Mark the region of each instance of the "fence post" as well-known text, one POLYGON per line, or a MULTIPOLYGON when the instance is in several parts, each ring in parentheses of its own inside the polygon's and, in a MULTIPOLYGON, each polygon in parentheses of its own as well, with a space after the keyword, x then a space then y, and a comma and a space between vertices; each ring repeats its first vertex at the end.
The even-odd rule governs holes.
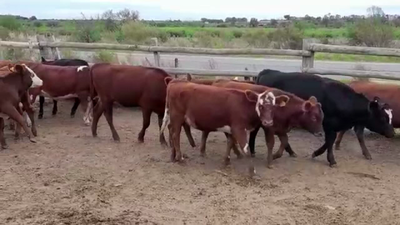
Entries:
MULTIPOLYGON (((179 67, 179 63, 178 58, 176 58, 174 59, 175 65, 174 63, 175 68, 178 68, 179 67)), ((178 78, 178 74, 175 74, 175 78, 178 78)))
MULTIPOLYGON (((158 67, 160 67, 160 56, 159 52, 155 51, 154 53, 153 51, 155 65, 158 67)), ((155 45, 156 46, 158 46, 158 39, 156 38, 152 38, 153 41, 154 39, 155 45)))
MULTIPOLYGON (((302 69, 301 67, 302 72, 306 72, 304 71, 308 68, 313 68, 314 66, 314 51, 309 51, 311 52, 311 56, 302 56, 302 69)), ((309 49, 309 44, 312 43, 311 39, 303 39, 303 43, 302 50, 304 51, 308 51, 309 49)))
POLYGON ((43 35, 39 35, 37 36, 37 40, 39 44, 39 48, 41 57, 46 58, 44 59, 56 60, 61 58, 58 48, 52 47, 51 48, 45 47, 40 46, 40 42, 48 43, 55 42, 55 38, 54 35, 46 34, 45 36, 43 35))
MULTIPOLYGON (((4 55, 4 49, 5 48, 1 47, 1 43, 0 45, 0 60, 5 60, 4 55)), ((0 37, 0 42, 2 40, 0 37)))

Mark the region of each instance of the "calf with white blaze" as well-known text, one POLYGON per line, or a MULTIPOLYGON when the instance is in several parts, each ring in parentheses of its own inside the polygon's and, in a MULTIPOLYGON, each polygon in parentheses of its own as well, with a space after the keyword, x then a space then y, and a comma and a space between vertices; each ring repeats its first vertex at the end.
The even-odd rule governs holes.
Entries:
POLYGON ((36 142, 33 135, 36 135, 36 132, 33 115, 34 113, 29 103, 29 99, 27 97, 27 92, 30 87, 42 85, 42 80, 36 76, 36 74, 31 71, 27 65, 21 64, 17 64, 13 66, 9 64, 9 72, 7 73, 2 71, 0 78, 0 140, 2 149, 8 148, 4 138, 4 118, 11 117, 15 121, 21 126, 22 126, 26 134, 28 135, 31 142, 36 142), (24 119, 18 109, 21 102, 24 108, 27 112, 31 120, 32 124, 32 132, 25 123, 24 119))
MULTIPOLYGON (((245 155, 250 156, 247 142, 249 133, 262 123, 264 126, 269 127, 273 125, 273 110, 274 104, 280 104, 281 101, 287 100, 288 96, 275 96, 272 92, 266 91, 259 94, 249 90, 244 91, 233 89, 228 89, 211 86, 192 83, 187 81, 177 80, 168 77, 164 79, 168 83, 167 92, 166 109, 160 135, 162 134, 168 122, 171 124, 169 126, 172 146, 171 157, 171 161, 179 161, 183 160, 180 148, 180 136, 181 128, 185 123, 194 128, 202 131, 211 132, 217 131, 224 132, 227 138, 227 146, 226 150, 225 161, 229 162, 233 141, 232 137, 239 143, 240 149, 245 155)), ((252 176, 255 172, 253 164, 251 161, 249 170, 252 176)))
MULTIPOLYGON (((394 131, 393 127, 389 122, 388 116, 386 112, 387 108, 383 107, 379 101, 370 101, 367 97, 362 94, 358 93, 344 83, 332 79, 320 77, 316 75, 295 72, 291 73, 282 72, 275 70, 264 70, 259 73, 256 83, 260 85, 277 88, 294 94, 303 99, 307 99, 314 95, 321 104, 324 114, 323 125, 325 136, 325 143, 311 155, 314 158, 322 154, 327 150, 327 160, 331 166, 336 166, 336 161, 333 154, 333 147, 336 137, 336 133, 345 130, 355 127, 357 131, 357 137, 361 146, 362 152, 366 159, 371 159, 371 155, 363 143, 364 143, 363 131, 365 127, 388 138, 394 137, 394 131)), ((287 150, 290 146, 288 143, 287 150)))

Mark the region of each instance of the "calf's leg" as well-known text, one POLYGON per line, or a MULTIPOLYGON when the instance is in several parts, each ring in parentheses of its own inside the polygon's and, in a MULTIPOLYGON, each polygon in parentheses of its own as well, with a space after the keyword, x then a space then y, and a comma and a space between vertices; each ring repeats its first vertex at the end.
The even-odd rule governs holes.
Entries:
MULTIPOLYGON (((205 157, 206 155, 205 148, 206 150, 206 143, 209 133, 210 132, 204 131, 203 130, 201 140, 200 153, 202 157, 205 157)), ((227 138, 228 139, 229 139, 227 135, 230 135, 226 133, 225 134, 227 138)))
POLYGON ((22 126, 26 134, 28 134, 28 136, 31 142, 36 143, 36 141, 32 133, 29 129, 22 116, 14 106, 10 104, 7 104, 2 107, 1 111, 5 114, 9 116, 14 120, 21 126, 22 126))
POLYGON ((97 137, 97 130, 98 122, 100 118, 104 111, 104 109, 103 105, 101 101, 97 101, 99 102, 94 106, 93 111, 93 119, 91 128, 93 137, 97 137))
POLYGON ((336 137, 336 132, 331 130, 325 130, 325 142, 323 146, 322 146, 312 154, 312 158, 318 157, 318 156, 322 154, 327 150, 328 150, 327 156, 327 160, 330 164, 331 167, 335 166, 337 164, 334 157, 332 149, 333 149, 333 145, 335 141, 336 137))
POLYGON ((73 107, 72 107, 70 115, 71 118, 74 118, 75 115, 78 107, 80 104, 80 100, 79 98, 75 98, 73 107))
POLYGON ((90 113, 92 105, 92 102, 90 98, 88 93, 81 93, 83 94, 79 94, 78 96, 80 100, 78 101, 82 102, 81 107, 83 114, 84 114, 83 119, 85 125, 88 126, 89 126, 91 122, 91 118, 90 113))
POLYGON ((23 110, 26 111, 27 114, 31 122, 31 129, 32 133, 35 137, 37 136, 37 132, 36 125, 34 117, 34 111, 32 106, 29 100, 29 95, 24 95, 24 96, 21 100, 23 106, 23 110))
POLYGON ((274 160, 282 157, 284 149, 285 149, 288 144, 288 138, 287 134, 279 134, 278 136, 280 140, 280 146, 278 150, 273 156, 273 158, 274 160))
POLYGON ((143 122, 142 128, 138 136, 138 141, 139 143, 143 143, 144 142, 144 138, 146 130, 149 127, 151 118, 152 111, 148 109, 144 108, 142 108, 143 122))
MULTIPOLYGON (((164 114, 163 113, 161 114, 162 113, 158 114, 158 121, 159 129, 160 131, 162 126, 164 114)), ((161 144, 162 145, 167 146, 166 140, 164 134, 165 133, 161 133, 159 139, 159 140, 161 144)))
POLYGON ((53 106, 52 115, 55 116, 57 114, 58 110, 58 104, 57 100, 53 100, 53 106))
POLYGON ((371 160, 372 158, 371 154, 370 153, 365 144, 364 137, 364 126, 355 126, 354 129, 355 132, 358 140, 361 147, 362 151, 363 154, 366 159, 371 160))
POLYGON ((249 147, 247 140, 247 133, 245 129, 243 128, 236 127, 232 127, 232 134, 234 138, 238 142, 241 149, 244 153, 244 154, 249 160, 249 165, 248 169, 251 177, 252 176, 256 173, 256 169, 255 171, 253 160, 250 154, 249 147))
POLYGON ((344 135, 345 134, 347 130, 343 130, 343 131, 338 132, 335 143, 335 148, 336 150, 340 150, 340 145, 344 135))
POLYGON ((249 141, 249 145, 252 158, 253 157, 255 157, 255 142, 257 134, 260 128, 261 127, 258 127, 250 133, 249 141))
POLYGON ((0 117, 0 140, 1 148, 3 149, 7 149, 8 147, 5 140, 4 135, 4 119, 0 117))
POLYGON ((265 135, 265 139, 267 146, 268 151, 267 156, 267 168, 272 169, 273 153, 273 149, 275 142, 274 136, 274 132, 273 131, 269 129, 263 128, 265 135))
POLYGON ((104 113, 107 121, 110 127, 114 141, 119 142, 120 142, 120 138, 113 124, 113 103, 111 102, 106 102, 108 103, 104 104, 104 113))
POLYGON ((43 96, 39 96, 39 112, 38 117, 39 119, 43 119, 43 115, 44 111, 43 113, 43 108, 45 100, 45 97, 43 96))
POLYGON ((171 154, 171 159, 173 162, 177 161, 179 162, 184 160, 182 156, 182 154, 180 150, 180 138, 181 128, 184 122, 179 118, 178 117, 176 121, 171 120, 171 128, 172 132, 173 146, 171 154))
POLYGON ((186 123, 184 123, 183 126, 185 133, 188 139, 189 143, 193 148, 197 146, 196 145, 193 137, 191 133, 190 126, 186 123))
POLYGON ((225 133, 224 133, 227 139, 227 143, 226 152, 224 158, 224 165, 226 166, 230 164, 230 152, 234 145, 234 140, 231 134, 225 133))

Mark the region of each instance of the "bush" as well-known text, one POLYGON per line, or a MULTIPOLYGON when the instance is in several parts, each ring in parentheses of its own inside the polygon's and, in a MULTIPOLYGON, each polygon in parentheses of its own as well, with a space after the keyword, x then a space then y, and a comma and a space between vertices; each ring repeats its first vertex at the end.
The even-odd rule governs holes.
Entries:
POLYGON ((102 31, 100 26, 98 25, 100 24, 92 23, 87 23, 83 22, 79 24, 78 23, 77 29, 75 32, 74 36, 74 40, 79 42, 92 43, 97 42, 101 40, 101 33, 102 31))
POLYGON ((114 61, 114 57, 115 57, 114 53, 106 50, 100 50, 94 55, 94 59, 96 63, 103 63, 101 62, 108 63, 113 63, 114 61))
POLYGON ((10 34, 8 29, 5 28, 0 26, 0 39, 3 40, 8 40, 10 38, 10 34))
POLYGON ((121 30, 123 34, 124 40, 124 42, 132 44, 142 44, 149 40, 150 38, 157 37, 158 31, 156 28, 148 26, 142 23, 136 21, 132 21, 122 25, 121 30))
POLYGON ((3 16, 1 17, 0 18, 0 27, 3 27, 11 31, 17 31, 21 29, 22 28, 22 24, 14 17, 12 16, 3 16))
POLYGON ((268 48, 270 44, 270 39, 269 41, 268 33, 265 29, 261 28, 257 28, 244 34, 243 37, 249 44, 250 46, 255 47, 264 48, 268 48))
POLYGON ((36 21, 32 24, 36 27, 41 27, 42 25, 42 23, 40 21, 36 21))
POLYGON ((271 41, 273 41, 275 45, 275 48, 282 49, 302 49, 302 47, 303 33, 297 28, 293 26, 289 26, 284 28, 279 28, 272 32, 268 35, 271 41))
POLYGON ((351 40, 352 44, 359 45, 365 45, 369 47, 389 47, 393 40, 394 36, 394 32, 393 27, 383 21, 379 18, 369 18, 357 22, 354 26, 349 27, 348 35, 351 40))

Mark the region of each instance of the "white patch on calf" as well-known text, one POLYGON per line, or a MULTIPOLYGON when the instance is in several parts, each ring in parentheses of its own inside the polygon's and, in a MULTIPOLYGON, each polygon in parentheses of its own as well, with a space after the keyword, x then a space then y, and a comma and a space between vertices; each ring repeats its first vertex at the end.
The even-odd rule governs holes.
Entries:
POLYGON ((261 98, 266 94, 265 101, 268 103, 272 103, 270 104, 275 105, 275 99, 276 99, 273 93, 271 92, 266 91, 258 95, 258 97, 255 110, 256 110, 258 116, 260 117, 261 113, 259 107, 259 106, 264 104, 264 99, 261 98))
POLYGON ((231 127, 226 125, 220 128, 217 128, 217 132, 218 131, 230 134, 233 133, 231 131, 231 127))
POLYGON ((80 66, 77 68, 77 72, 83 71, 84 68, 88 68, 88 66, 80 66))
POLYGON ((389 124, 392 124, 392 120, 393 116, 392 113, 392 109, 385 109, 385 111, 387 114, 389 118, 389 124))
POLYGON ((28 127, 31 127, 32 123, 32 122, 29 117, 27 113, 26 112, 22 113, 25 114, 22 116, 24 116, 26 123, 28 127))
POLYGON ((271 101, 274 106, 275 104, 276 99, 273 93, 271 92, 269 92, 266 97, 265 99, 268 103, 269 98, 270 100, 271 98, 270 103, 271 101))
POLYGON ((243 152, 246 154, 248 154, 249 150, 249 148, 248 150, 249 146, 247 142, 243 150, 243 152))
POLYGON ((22 64, 29 73, 31 74, 32 82, 31 88, 39 87, 43 85, 43 81, 38 77, 34 71, 24 64, 22 64))

